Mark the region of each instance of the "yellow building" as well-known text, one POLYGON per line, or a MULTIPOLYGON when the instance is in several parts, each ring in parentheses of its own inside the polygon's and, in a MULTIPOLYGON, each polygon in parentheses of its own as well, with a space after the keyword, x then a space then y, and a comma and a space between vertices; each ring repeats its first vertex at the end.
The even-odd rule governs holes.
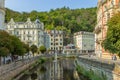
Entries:
POLYGON ((118 10, 119 12, 120 0, 98 0, 97 9, 97 23, 95 28, 96 40, 96 47, 95 51, 96 53, 99 57, 108 58, 110 57, 109 53, 104 50, 101 46, 102 41, 105 39, 107 31, 108 25, 107 27, 107 22, 118 10))

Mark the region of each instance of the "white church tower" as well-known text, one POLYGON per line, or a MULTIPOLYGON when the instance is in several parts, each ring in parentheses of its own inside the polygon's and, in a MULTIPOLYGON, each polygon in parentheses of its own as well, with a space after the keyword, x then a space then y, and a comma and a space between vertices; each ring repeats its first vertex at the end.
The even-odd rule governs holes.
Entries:
POLYGON ((4 8, 5 4, 5 0, 0 0, 0 29, 4 29, 4 25, 5 15, 5 6, 4 8))

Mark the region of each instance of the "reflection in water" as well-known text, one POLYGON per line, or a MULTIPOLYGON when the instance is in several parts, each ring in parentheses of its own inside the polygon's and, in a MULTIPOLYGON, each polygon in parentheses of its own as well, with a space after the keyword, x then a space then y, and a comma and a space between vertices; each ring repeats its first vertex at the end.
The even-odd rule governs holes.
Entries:
MULTIPOLYGON (((34 70, 34 71, 29 74, 32 74, 31 77, 24 79, 20 79, 23 80, 34 80, 34 79, 39 80, 80 80, 74 65, 74 59, 64 59, 66 60, 62 60, 52 61, 51 62, 49 61, 47 62, 42 65, 40 65, 35 69, 34 70), (36 75, 37 75, 37 79, 36 79, 36 75)), ((81 79, 84 80, 86 79, 81 79)))
POLYGON ((75 78, 74 74, 75 70, 74 64, 74 60, 60 60, 56 61, 50 62, 44 64, 47 70, 43 75, 39 74, 39 80, 79 80, 79 78, 75 78))

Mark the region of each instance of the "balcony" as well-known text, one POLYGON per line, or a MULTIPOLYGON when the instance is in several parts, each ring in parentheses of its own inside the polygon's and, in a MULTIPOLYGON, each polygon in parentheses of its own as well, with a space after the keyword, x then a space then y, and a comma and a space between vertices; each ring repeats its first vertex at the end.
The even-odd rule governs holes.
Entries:
POLYGON ((32 43, 32 40, 28 40, 26 41, 28 44, 32 43))
POLYGON ((101 27, 97 26, 96 25, 94 33, 95 32, 97 34, 99 34, 101 31, 101 27))
POLYGON ((101 38, 97 38, 96 41, 97 44, 102 44, 100 43, 104 40, 101 38))
POLYGON ((27 34, 27 37, 32 37, 32 34, 27 34))

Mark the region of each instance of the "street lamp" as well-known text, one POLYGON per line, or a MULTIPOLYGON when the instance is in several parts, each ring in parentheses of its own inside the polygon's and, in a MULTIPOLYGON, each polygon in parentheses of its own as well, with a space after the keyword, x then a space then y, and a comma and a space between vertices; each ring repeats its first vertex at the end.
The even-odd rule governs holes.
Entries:
POLYGON ((56 38, 55 39, 56 35, 56 31, 55 33, 56 30, 54 28, 54 49, 55 61, 57 61, 57 57, 56 46, 55 42, 56 38))

